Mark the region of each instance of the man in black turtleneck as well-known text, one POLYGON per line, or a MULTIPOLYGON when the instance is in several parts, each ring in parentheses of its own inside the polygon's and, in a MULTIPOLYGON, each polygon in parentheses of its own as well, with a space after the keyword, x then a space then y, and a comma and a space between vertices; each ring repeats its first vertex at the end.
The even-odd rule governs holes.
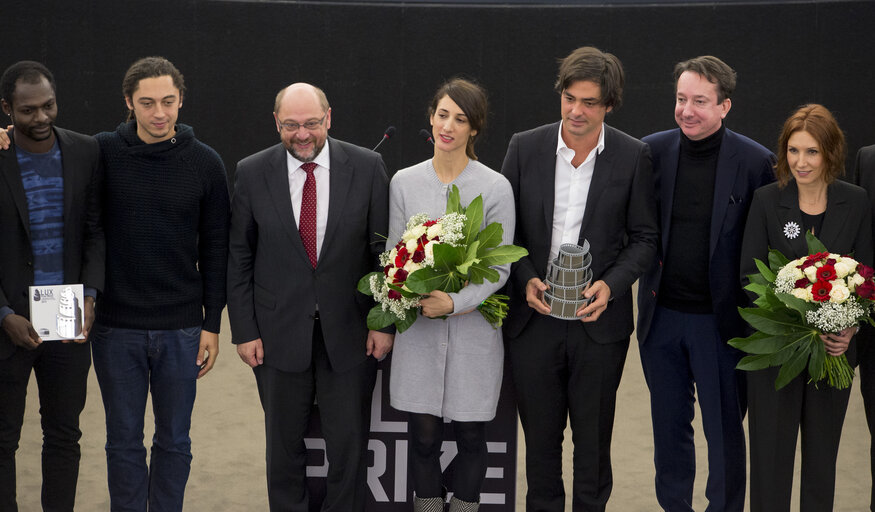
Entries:
POLYGON ((735 72, 715 56, 702 56, 676 64, 674 75, 676 83, 675 120, 680 128, 656 133, 642 139, 651 146, 661 231, 657 260, 639 281, 638 304, 639 308, 638 335, 642 365, 650 392, 654 436, 657 498, 664 511, 692 511, 692 493, 696 469, 693 425, 695 392, 698 396, 708 448, 709 475, 705 493, 711 512, 743 511, 745 498, 746 454, 742 421, 746 407, 744 376, 735 370, 741 353, 725 344, 730 338, 743 335, 746 327, 736 308, 747 303, 739 280, 740 248, 749 205, 754 189, 774 180, 772 165, 774 157, 765 147, 724 127, 723 120, 731 108, 730 97, 735 87, 735 72))

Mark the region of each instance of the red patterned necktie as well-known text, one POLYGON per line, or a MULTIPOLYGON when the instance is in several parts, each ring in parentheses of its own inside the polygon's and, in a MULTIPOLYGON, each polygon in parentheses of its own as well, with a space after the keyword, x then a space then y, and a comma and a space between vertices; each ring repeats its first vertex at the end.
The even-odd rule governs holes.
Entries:
POLYGON ((299 223, 299 230, 301 238, 313 268, 317 266, 317 237, 316 232, 317 210, 317 199, 316 182, 314 174, 316 164, 312 162, 308 162, 301 165, 302 170, 306 173, 306 180, 303 187, 299 223))

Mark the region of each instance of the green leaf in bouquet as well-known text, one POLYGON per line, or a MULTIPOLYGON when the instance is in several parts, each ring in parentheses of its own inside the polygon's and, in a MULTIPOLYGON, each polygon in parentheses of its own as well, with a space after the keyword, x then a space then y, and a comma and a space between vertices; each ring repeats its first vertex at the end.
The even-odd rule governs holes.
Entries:
POLYGON ((392 283, 387 283, 388 289, 394 290, 398 292, 403 296, 407 298, 416 298, 420 294, 412 292, 397 285, 392 283))
POLYGON ((453 185, 448 195, 446 209, 446 214, 453 213, 464 213, 460 201, 460 192, 457 186, 453 185))
POLYGON ((824 366, 826 355, 825 348, 822 342, 817 346, 812 347, 808 364, 808 372, 812 381, 816 382, 822 379, 824 376, 825 371, 824 366))
POLYGON ((792 353, 789 359, 783 363, 779 371, 778 376, 775 382, 775 389, 779 390, 785 386, 797 376, 801 373, 808 363, 809 351, 800 348, 792 353))
POLYGON ((401 333, 406 330, 416 321, 419 308, 413 308, 406 311, 405 316, 403 320, 396 319, 395 324, 397 333, 401 333))
POLYGON ((806 348, 807 346, 810 332, 798 333, 788 336, 791 340, 790 342, 777 352, 771 355, 772 366, 778 366, 784 364, 793 357, 795 353, 806 348))
POLYGON ((396 322, 398 318, 395 314, 390 311, 384 311, 381 305, 377 303, 369 312, 367 316, 367 325, 369 330, 380 330, 396 322))
POLYGON ((774 296, 789 308, 799 313, 800 318, 804 319, 807 312, 817 310, 817 305, 798 298, 790 294, 782 293, 775 293, 774 296))
POLYGON ((486 226, 480 233, 478 240, 480 243, 478 251, 478 256, 484 255, 487 250, 497 247, 501 244, 503 235, 503 228, 501 224, 496 222, 493 222, 486 226))
POLYGON ((441 243, 433 246, 434 267, 442 269, 449 272, 454 270, 457 266, 465 262, 466 250, 464 246, 456 247, 441 243))
MULTIPOLYGON (((742 351, 742 348, 738 345, 752 339, 758 339, 763 337, 767 337, 772 336, 760 332, 756 332, 746 337, 734 337, 727 341, 727 344, 742 351)), ((740 311, 743 308, 739 308, 740 311)))
POLYGON ((406 286, 412 291, 418 294, 426 294, 435 290, 440 290, 449 293, 460 291, 462 282, 460 278, 453 272, 435 267, 427 267, 418 270, 410 274, 405 282, 406 286))
POLYGON ((794 340, 785 336, 775 336, 757 332, 745 338, 734 338, 728 341, 729 345, 749 354, 761 355, 762 354, 772 354, 780 350, 794 340))
POLYGON ((476 284, 483 284, 484 279, 494 283, 498 281, 500 277, 499 272, 483 264, 482 260, 472 265, 469 267, 467 280, 471 283, 476 284))
POLYGON ((765 295, 770 288, 765 282, 761 283, 756 283, 752 282, 743 288, 746 290, 761 296, 765 295))
POLYGON ((776 274, 783 267, 791 261, 779 251, 775 249, 770 249, 768 257, 768 262, 771 270, 776 274))
POLYGON ((806 241, 808 248, 809 254, 812 254, 820 252, 829 252, 822 242, 813 234, 810 232, 806 231, 806 241))
POLYGON ((761 308, 770 310, 787 309, 787 307, 775 294, 772 289, 766 286, 763 292, 754 302, 755 305, 761 308))
POLYGON ((754 259, 755 263, 761 275, 770 283, 774 283, 776 277, 776 273, 771 270, 764 262, 758 259, 754 259))
POLYGON ((471 244, 477 238, 480 233, 480 227, 483 220, 483 200, 481 195, 478 195, 465 209, 466 220, 463 229, 463 236, 462 243, 466 246, 471 244))
POLYGON ((469 267, 473 264, 479 262, 477 256, 479 245, 479 241, 475 240, 467 247, 467 251, 465 257, 465 261, 457 266, 456 269, 460 275, 468 275, 469 267))
POLYGON ((771 366, 771 359, 770 355, 750 355, 742 358, 737 365, 735 369, 750 371, 762 370, 771 366))
POLYGON ((368 274, 363 277, 358 281, 357 286, 358 291, 368 296, 372 296, 373 294, 370 288, 370 280, 371 276, 376 275, 382 276, 383 274, 380 272, 373 272, 368 274))
POLYGON ((776 311, 772 311, 760 308, 740 308, 739 312, 743 319, 749 323, 755 330, 772 335, 788 335, 798 329, 798 320, 795 314, 785 308, 776 311))
POLYGON ((513 245, 504 245, 495 248, 489 251, 480 258, 480 263, 489 266, 500 265, 508 263, 512 263, 517 261, 528 254, 528 251, 524 248, 513 245))
POLYGON ((751 274, 747 276, 750 283, 754 284, 767 285, 772 284, 764 278, 760 273, 754 273, 756 274, 751 274))

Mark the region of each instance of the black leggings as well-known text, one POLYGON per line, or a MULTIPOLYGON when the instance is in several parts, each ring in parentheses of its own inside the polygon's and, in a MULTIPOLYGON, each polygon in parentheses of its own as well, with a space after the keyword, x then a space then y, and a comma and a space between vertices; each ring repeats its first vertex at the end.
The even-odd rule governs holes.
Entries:
MULTIPOLYGON (((410 435, 410 462, 413 484, 416 495, 421 498, 442 497, 442 477, 439 458, 440 458, 444 427, 442 418, 427 414, 409 413, 410 435)), ((468 502, 479 502, 480 489, 486 473, 487 465, 487 451, 485 433, 485 422, 464 422, 452 421, 458 452, 453 462, 453 475, 452 490, 456 498, 468 502)))

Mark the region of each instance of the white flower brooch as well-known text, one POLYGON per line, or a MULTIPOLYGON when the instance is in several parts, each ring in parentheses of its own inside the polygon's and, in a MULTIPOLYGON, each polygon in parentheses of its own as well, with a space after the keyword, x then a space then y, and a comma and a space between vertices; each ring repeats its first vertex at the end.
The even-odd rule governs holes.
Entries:
POLYGON ((790 239, 794 239, 800 235, 801 231, 800 226, 796 222, 790 221, 784 225, 783 231, 786 237, 790 239))

